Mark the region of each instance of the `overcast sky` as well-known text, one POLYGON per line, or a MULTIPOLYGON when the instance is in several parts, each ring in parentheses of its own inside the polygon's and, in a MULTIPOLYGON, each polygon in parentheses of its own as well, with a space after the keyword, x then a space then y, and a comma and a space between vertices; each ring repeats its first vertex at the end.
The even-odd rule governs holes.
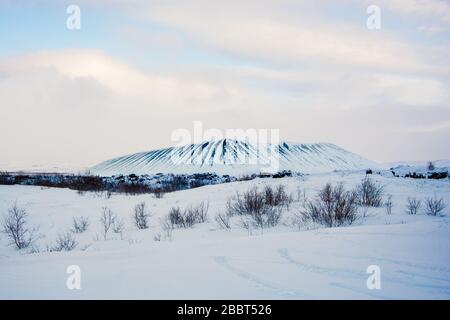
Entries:
POLYGON ((23 166, 50 163, 92 165, 112 157, 172 145, 171 136, 175 129, 192 129, 194 120, 202 120, 204 129, 280 129, 280 139, 297 142, 331 142, 375 161, 450 159, 450 2, 438 0, 325 0, 321 1, 275 0, 125 1, 0 1, 0 164, 23 166), (81 29, 68 30, 66 9, 72 3, 81 8, 81 29), (373 3, 381 8, 381 29, 368 29, 366 8, 373 3))

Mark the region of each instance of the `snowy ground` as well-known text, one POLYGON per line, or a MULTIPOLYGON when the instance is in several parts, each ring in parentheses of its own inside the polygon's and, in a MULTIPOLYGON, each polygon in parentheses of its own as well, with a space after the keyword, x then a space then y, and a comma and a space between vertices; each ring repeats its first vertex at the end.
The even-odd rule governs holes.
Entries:
POLYGON ((44 236, 37 242, 43 252, 30 254, 17 251, 9 246, 5 236, 0 234, 0 298, 53 298, 74 299, 85 298, 216 299, 319 299, 323 298, 352 299, 393 299, 397 298, 450 299, 450 213, 447 207, 445 217, 430 217, 421 212, 415 216, 405 214, 406 199, 412 196, 422 199, 431 196, 442 197, 450 207, 450 180, 416 180, 376 175, 372 177, 386 186, 386 193, 392 195, 394 205, 392 215, 387 215, 385 208, 371 208, 366 212, 367 218, 350 227, 327 229, 299 230, 287 223, 301 205, 301 201, 294 203, 282 219, 285 223, 271 229, 255 230, 250 234, 236 222, 231 231, 220 230, 213 218, 219 210, 224 210, 227 199, 237 191, 243 191, 254 185, 285 184, 296 200, 298 186, 311 198, 325 183, 343 181, 347 188, 352 188, 364 177, 364 173, 333 173, 300 178, 264 179, 210 186, 167 194, 161 200, 148 195, 133 196, 113 195, 110 199, 89 193, 82 194, 66 189, 51 189, 29 186, 0 186, 0 216, 15 202, 29 211, 31 224, 39 226, 39 232, 44 236), (198 204, 202 201, 209 201, 209 222, 197 225, 190 229, 176 229, 169 241, 154 241, 155 234, 162 233, 159 221, 173 206, 185 207, 198 204), (57 235, 70 229, 73 216, 88 216, 91 223, 88 231, 77 236, 78 248, 71 252, 44 252, 46 245, 54 241, 57 235), (106 241, 101 238, 99 218, 102 206, 108 206, 124 221, 126 228, 122 235, 112 233, 106 241), (132 223, 131 216, 134 205, 144 200, 152 213, 149 230, 137 230, 132 223), (367 269, 371 265, 378 265, 381 271, 381 290, 369 290, 366 285, 367 269), (78 265, 81 270, 81 290, 68 290, 66 268, 71 265, 78 265))

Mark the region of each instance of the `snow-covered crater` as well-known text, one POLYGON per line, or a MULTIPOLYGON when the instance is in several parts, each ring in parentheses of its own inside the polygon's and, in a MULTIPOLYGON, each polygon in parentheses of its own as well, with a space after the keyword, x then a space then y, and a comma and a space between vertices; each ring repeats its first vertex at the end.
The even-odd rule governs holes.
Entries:
POLYGON ((91 168, 92 173, 104 176, 123 174, 148 174, 165 173, 182 174, 203 173, 208 172, 223 175, 239 176, 246 174, 256 174, 268 172, 275 172, 287 170, 295 172, 308 173, 322 173, 340 170, 359 170, 371 168, 379 168, 380 165, 330 143, 303 144, 283 142, 279 144, 270 144, 258 145, 247 142, 229 139, 220 140, 161 149, 118 157, 101 163, 91 168))

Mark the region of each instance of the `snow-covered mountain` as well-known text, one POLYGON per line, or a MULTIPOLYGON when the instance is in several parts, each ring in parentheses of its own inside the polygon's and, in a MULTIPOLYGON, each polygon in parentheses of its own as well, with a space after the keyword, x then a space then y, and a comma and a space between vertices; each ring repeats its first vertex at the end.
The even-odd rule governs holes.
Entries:
POLYGON ((221 175, 226 174, 237 176, 254 173, 275 172, 286 170, 304 173, 322 173, 337 170, 357 170, 371 168, 379 168, 379 165, 330 143, 299 144, 284 142, 276 145, 272 144, 258 145, 230 139, 220 140, 161 149, 128 155, 105 161, 91 168, 91 172, 105 176, 120 174, 150 174, 163 173, 186 174, 211 172, 221 175))

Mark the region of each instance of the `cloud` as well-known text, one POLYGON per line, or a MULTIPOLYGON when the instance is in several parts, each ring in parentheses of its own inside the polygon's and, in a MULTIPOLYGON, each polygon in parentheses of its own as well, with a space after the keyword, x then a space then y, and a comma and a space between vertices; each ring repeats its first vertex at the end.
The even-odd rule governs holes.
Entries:
POLYGON ((99 51, 93 50, 63 50, 59 51, 43 51, 33 54, 8 59, 0 64, 0 70, 5 74, 18 74, 31 73, 44 70, 56 72, 60 75, 70 79, 85 79, 94 81, 114 94, 135 99, 141 99, 148 103, 158 104, 175 104, 181 101, 196 100, 208 100, 213 99, 217 96, 232 94, 232 90, 212 86, 207 83, 186 81, 173 76, 149 72, 144 72, 121 61, 112 58, 99 51))
POLYGON ((0 148, 2 152, 2 162, 30 161, 34 163, 44 162, 51 154, 52 162, 70 163, 74 159, 82 159, 83 164, 93 164, 106 158, 135 151, 170 145, 171 132, 207 112, 219 112, 223 110, 244 110, 249 100, 257 104, 258 98, 253 99, 253 93, 237 86, 209 80, 200 76, 165 73, 148 70, 144 71, 98 50, 84 50, 60 50, 46 51, 0 59, 0 100, 2 104, 2 125, 0 129, 0 136, 10 138, 0 140, 0 148))
POLYGON ((415 53, 411 46, 396 39, 384 33, 378 33, 367 29, 365 23, 366 13, 361 11, 361 24, 357 25, 335 21, 327 21, 325 17, 309 16, 307 12, 297 11, 293 14, 286 12, 284 14, 276 13, 282 9, 287 10, 289 2, 283 1, 278 4, 274 2, 264 2, 265 7, 252 1, 243 6, 241 1, 228 1, 219 5, 215 4, 210 1, 198 1, 158 4, 150 7, 147 12, 149 17, 153 20, 173 28, 177 28, 203 42, 219 49, 251 58, 262 59, 279 63, 310 63, 317 62, 325 65, 340 64, 351 66, 363 66, 387 68, 391 70, 424 68, 426 66, 415 53))
POLYGON ((429 126, 425 126, 413 127, 406 129, 405 132, 416 133, 433 133, 440 132, 444 133, 445 132, 449 133, 450 131, 450 122, 442 122, 444 123, 440 123, 433 125, 429 126))
MULTIPOLYGON (((205 128, 227 129, 232 128, 279 128, 282 139, 307 142, 328 141, 336 143, 375 160, 394 160, 410 156, 418 159, 430 143, 428 154, 441 158, 448 157, 448 149, 437 147, 448 134, 440 125, 450 117, 450 84, 449 49, 445 43, 441 45, 420 41, 416 36, 407 38, 402 30, 383 29, 375 32, 365 28, 365 3, 351 0, 314 2, 285 0, 275 1, 228 1, 219 3, 208 1, 98 1, 80 2, 83 11, 95 5, 106 10, 120 9, 120 13, 133 15, 107 32, 114 35, 115 46, 138 51, 139 59, 135 61, 136 52, 119 57, 106 49, 60 49, 36 51, 0 59, 0 96, 5 122, 0 128, 0 136, 9 136, 14 132, 14 139, 1 139, 2 160, 38 162, 52 156, 51 162, 69 162, 74 159, 90 164, 118 155, 170 145, 171 132, 179 128, 191 128, 193 120, 202 120, 205 128), (177 52, 163 63, 153 61, 142 66, 138 62, 156 47, 159 53, 177 52), (332 13, 335 4, 350 4, 355 10, 352 18, 332 13), (142 17, 156 30, 142 22, 142 17), (421 148, 415 148, 420 139, 421 148)), ((382 3, 382 9, 387 8, 399 16, 419 18, 442 17, 441 12, 413 10, 399 2, 391 7, 382 3)), ((429 24, 419 21, 413 31, 424 36, 417 28, 429 24)), ((440 28, 445 18, 435 18, 440 28)))
MULTIPOLYGON (((386 120, 400 109, 405 115, 419 108, 442 104, 449 100, 446 85, 434 79, 382 73, 357 73, 350 69, 322 71, 313 66, 299 69, 284 69, 261 67, 185 67, 163 73, 140 69, 97 50, 58 50, 40 52, 0 60, 0 98, 3 103, 6 122, 0 129, 0 136, 10 136, 14 131, 14 140, 1 140, 2 159, 34 159, 40 163, 52 153, 52 162, 61 161, 67 163, 72 159, 83 159, 83 164, 92 164, 113 156, 170 145, 171 131, 180 128, 190 128, 192 121, 201 119, 205 128, 280 128, 283 139, 302 141, 333 141, 370 157, 377 152, 362 148, 359 142, 381 136, 379 132, 411 127, 409 123, 395 123, 389 126, 386 120), (366 130, 367 114, 371 114, 371 130, 366 130), (351 134, 352 130, 360 132, 357 139, 351 134), (380 108, 385 103, 390 109, 380 108)), ((433 127, 433 119, 427 123, 433 127)))
POLYGON ((416 17, 425 18, 430 21, 434 21, 438 20, 444 23, 448 26, 450 26, 450 5, 448 1, 442 0, 380 0, 380 6, 385 7, 394 12, 411 17, 411 16, 416 17))

